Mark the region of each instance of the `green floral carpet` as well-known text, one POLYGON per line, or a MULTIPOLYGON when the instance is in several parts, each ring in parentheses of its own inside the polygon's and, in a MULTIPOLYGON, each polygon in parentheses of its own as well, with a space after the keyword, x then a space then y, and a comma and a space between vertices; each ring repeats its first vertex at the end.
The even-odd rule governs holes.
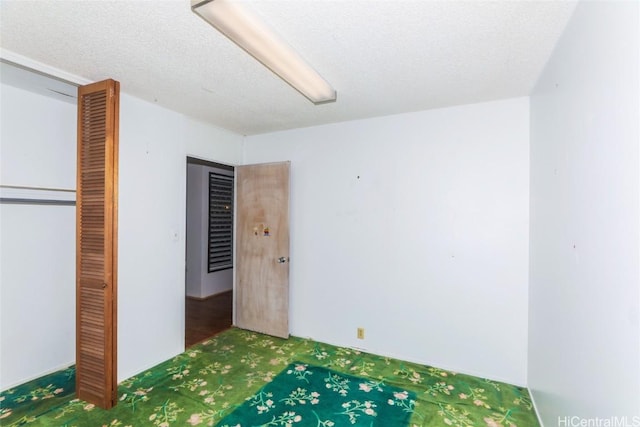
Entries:
MULTIPOLYGON (((369 388, 378 383, 407 392, 407 397, 402 400, 403 409, 409 417, 409 426, 458 426, 519 427, 538 426, 528 391, 523 388, 426 366, 383 357, 294 337, 285 340, 236 329, 232 329, 191 348, 177 356, 122 382, 119 386, 119 403, 109 412, 74 398, 74 371, 70 369, 35 380, 0 394, 0 426, 39 426, 74 427, 215 426, 244 405, 250 405, 263 387, 274 380, 279 373, 286 374, 292 362, 324 368, 369 382, 369 388)), ((292 423, 285 420, 275 426, 332 427, 315 419, 311 422, 295 422, 295 415, 292 423)), ((392 424, 368 424, 380 427, 394 427, 392 424)))
POLYGON ((295 361, 231 414, 218 423, 222 427, 276 426, 283 425, 315 425, 323 427, 369 427, 373 425, 406 427, 415 402, 415 393, 389 386, 382 381, 374 381, 345 374, 295 361))

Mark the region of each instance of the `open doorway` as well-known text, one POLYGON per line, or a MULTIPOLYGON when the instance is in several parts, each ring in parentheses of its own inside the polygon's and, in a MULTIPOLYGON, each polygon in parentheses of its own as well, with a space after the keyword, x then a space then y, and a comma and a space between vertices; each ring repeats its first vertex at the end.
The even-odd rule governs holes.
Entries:
POLYGON ((234 167, 194 158, 187 156, 186 239, 185 309, 185 347, 189 347, 210 337, 230 327, 232 323, 233 279, 233 269, 234 167))

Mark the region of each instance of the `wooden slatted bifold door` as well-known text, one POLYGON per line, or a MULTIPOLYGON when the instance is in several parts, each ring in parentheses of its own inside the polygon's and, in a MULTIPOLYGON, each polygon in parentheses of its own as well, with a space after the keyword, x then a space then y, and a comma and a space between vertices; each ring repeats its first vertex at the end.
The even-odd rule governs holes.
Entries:
POLYGON ((76 218, 76 387, 77 397, 107 409, 117 404, 117 372, 116 365, 117 323, 116 319, 117 283, 117 215, 118 145, 119 83, 110 79, 78 88, 78 144, 76 218))

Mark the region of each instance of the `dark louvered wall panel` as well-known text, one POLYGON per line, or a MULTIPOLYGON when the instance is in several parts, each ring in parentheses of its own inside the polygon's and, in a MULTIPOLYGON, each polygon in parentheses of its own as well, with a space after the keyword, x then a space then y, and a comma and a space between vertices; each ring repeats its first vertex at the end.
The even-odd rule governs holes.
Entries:
POLYGON ((233 193, 234 177, 211 172, 209 174, 209 203, 208 226, 208 273, 233 267, 233 193))

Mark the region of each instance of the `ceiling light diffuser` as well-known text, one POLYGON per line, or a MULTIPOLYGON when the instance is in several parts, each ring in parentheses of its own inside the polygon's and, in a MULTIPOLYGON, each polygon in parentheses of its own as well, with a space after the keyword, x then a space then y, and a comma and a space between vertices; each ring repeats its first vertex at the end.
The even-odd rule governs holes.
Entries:
POLYGON ((279 36, 254 15, 235 1, 231 0, 192 0, 192 10, 231 40, 315 104, 321 104, 336 101, 336 91, 296 52, 279 36))

